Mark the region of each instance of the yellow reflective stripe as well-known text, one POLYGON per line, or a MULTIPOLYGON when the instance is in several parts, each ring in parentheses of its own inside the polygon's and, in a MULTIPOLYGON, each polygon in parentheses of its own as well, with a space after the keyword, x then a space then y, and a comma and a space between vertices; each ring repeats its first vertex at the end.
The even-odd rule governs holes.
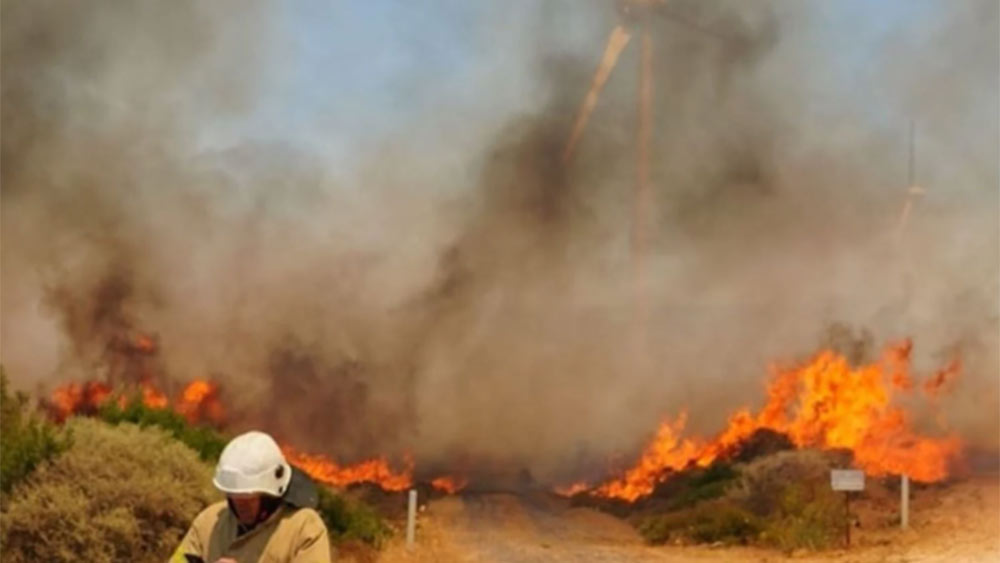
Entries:
POLYGON ((171 557, 168 563, 188 563, 188 559, 186 557, 184 546, 182 546, 177 549, 171 557))

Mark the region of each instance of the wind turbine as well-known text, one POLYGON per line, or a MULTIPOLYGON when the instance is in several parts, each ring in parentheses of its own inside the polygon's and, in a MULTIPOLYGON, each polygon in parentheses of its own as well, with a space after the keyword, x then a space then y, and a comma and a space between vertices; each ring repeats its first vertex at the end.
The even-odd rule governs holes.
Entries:
POLYGON ((662 18, 717 39, 729 40, 733 37, 694 20, 672 7, 670 0, 619 0, 617 4, 620 21, 610 32, 601 60, 594 74, 589 88, 581 104, 562 155, 562 162, 567 165, 572 158, 600 96, 620 56, 629 43, 633 35, 638 35, 640 53, 638 75, 639 79, 637 105, 636 152, 636 180, 633 198, 633 217, 630 241, 632 260, 638 286, 642 285, 641 257, 646 240, 650 209, 653 203, 650 191, 649 162, 653 94, 652 71, 653 46, 650 22, 655 18, 662 18))
POLYGON ((651 23, 654 18, 665 18, 688 28, 719 39, 733 38, 687 17, 672 7, 669 0, 618 0, 620 22, 610 31, 603 54, 578 112, 562 155, 563 165, 568 164, 571 160, 601 93, 622 53, 634 35, 638 35, 639 49, 636 143, 636 181, 632 200, 632 222, 630 236, 630 250, 635 288, 634 302, 638 329, 637 347, 640 354, 645 350, 642 328, 645 324, 645 283, 642 259, 647 241, 649 224, 653 201, 650 184, 649 163, 653 97, 652 64, 653 52, 651 23))
POLYGON ((907 195, 901 211, 896 230, 897 237, 901 237, 914 204, 915 200, 925 193, 924 189, 916 184, 915 135, 915 124, 912 120, 910 124, 909 147, 908 180, 907 195))
MULTIPOLYGON (((913 278, 912 263, 909 252, 902 244, 904 230, 916 199, 924 194, 925 190, 918 186, 916 182, 915 127, 915 122, 911 120, 909 135, 909 152, 907 194, 903 204, 895 231, 897 245, 902 253, 903 269, 903 301, 904 315, 909 311, 913 292, 913 278)), ((901 513, 900 527, 904 529, 909 528, 909 501, 910 495, 909 477, 903 473, 900 478, 900 484, 901 513)))

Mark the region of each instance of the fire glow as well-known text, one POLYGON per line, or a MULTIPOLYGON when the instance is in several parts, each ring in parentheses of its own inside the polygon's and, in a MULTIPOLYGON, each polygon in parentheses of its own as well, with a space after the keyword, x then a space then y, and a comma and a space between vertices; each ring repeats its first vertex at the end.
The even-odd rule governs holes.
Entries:
MULTIPOLYGON (((856 465, 871 476, 906 475, 917 482, 943 481, 961 460, 962 444, 957 436, 931 437, 918 434, 908 413, 893 402, 894 397, 921 394, 934 406, 943 393, 952 388, 962 369, 957 358, 918 385, 910 373, 911 342, 906 341, 887 347, 879 361, 853 368, 844 356, 829 350, 821 351, 809 361, 794 367, 772 367, 766 387, 766 402, 755 414, 745 407, 730 414, 725 429, 712 439, 685 436, 686 412, 663 422, 633 467, 594 487, 582 481, 554 490, 563 495, 587 494, 632 502, 652 493, 657 484, 669 478, 672 473, 691 467, 706 467, 731 455, 759 429, 784 434, 795 447, 850 451, 856 465)), ((124 410, 131 396, 149 408, 173 410, 192 424, 206 424, 219 429, 225 425, 225 412, 217 383, 198 379, 184 386, 173 401, 152 382, 153 378, 144 374, 139 381, 119 390, 104 382, 67 383, 55 389, 48 404, 52 418, 60 422, 73 415, 94 415, 111 400, 124 410)), ((342 488, 361 483, 372 483, 387 491, 401 491, 414 486, 414 460, 407 455, 396 469, 384 456, 343 465, 323 455, 303 452, 288 445, 281 446, 289 460, 320 483, 342 488)), ((431 480, 431 487, 450 495, 467 487, 467 478, 447 474, 431 480)), ((142 337, 128 341, 131 353, 156 354, 154 339, 142 337)), ((945 426, 939 412, 938 423, 945 426)))

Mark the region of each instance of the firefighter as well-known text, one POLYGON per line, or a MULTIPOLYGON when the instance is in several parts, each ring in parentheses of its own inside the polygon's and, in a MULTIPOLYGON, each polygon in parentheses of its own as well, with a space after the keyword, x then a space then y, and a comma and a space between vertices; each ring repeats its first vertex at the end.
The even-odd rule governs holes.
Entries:
POLYGON ((318 502, 317 489, 308 476, 288 464, 276 442, 267 434, 255 430, 236 437, 226 445, 220 457, 213 481, 214 486, 226 495, 226 499, 204 509, 195 519, 171 558, 169 563, 248 563, 262 561, 277 563, 327 563, 331 561, 327 529, 315 508, 318 502))

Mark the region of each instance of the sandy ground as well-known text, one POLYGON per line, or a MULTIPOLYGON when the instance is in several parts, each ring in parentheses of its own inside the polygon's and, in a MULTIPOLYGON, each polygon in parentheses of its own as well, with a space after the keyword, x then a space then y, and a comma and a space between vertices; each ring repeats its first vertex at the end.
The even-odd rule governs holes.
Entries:
POLYGON ((451 497, 435 500, 420 513, 416 547, 408 552, 399 537, 377 559, 381 562, 605 562, 634 561, 713 562, 749 561, 760 562, 797 561, 851 563, 985 562, 1000 561, 1000 476, 971 478, 949 486, 914 491, 911 514, 911 528, 905 531, 892 524, 896 514, 891 491, 856 503, 853 511, 859 523, 852 531, 852 549, 820 553, 798 553, 789 555, 761 549, 722 547, 647 546, 628 523, 592 509, 570 507, 566 501, 549 495, 482 494, 451 497))

